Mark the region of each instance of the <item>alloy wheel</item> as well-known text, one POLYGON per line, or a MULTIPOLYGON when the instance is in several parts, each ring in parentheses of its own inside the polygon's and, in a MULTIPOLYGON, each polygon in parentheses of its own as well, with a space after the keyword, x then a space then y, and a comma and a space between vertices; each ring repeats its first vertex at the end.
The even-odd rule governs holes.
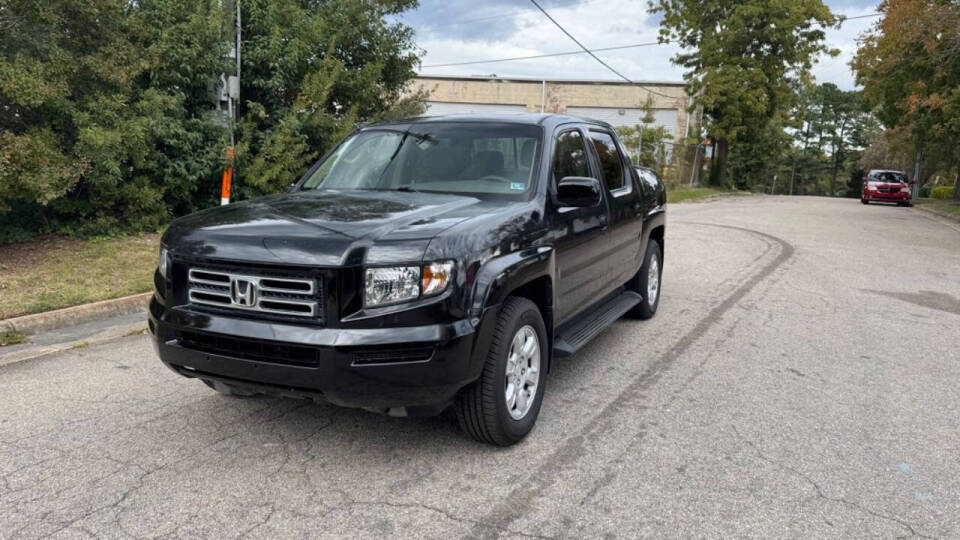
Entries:
POLYGON ((534 328, 526 324, 517 331, 511 342, 506 365, 505 390, 505 399, 507 408, 513 420, 520 420, 524 418, 530 409, 536 396, 540 374, 540 346, 538 337, 534 328))
POLYGON ((647 279, 647 300, 648 304, 652 309, 655 305, 658 297, 660 281, 659 257, 654 254, 649 263, 647 279))

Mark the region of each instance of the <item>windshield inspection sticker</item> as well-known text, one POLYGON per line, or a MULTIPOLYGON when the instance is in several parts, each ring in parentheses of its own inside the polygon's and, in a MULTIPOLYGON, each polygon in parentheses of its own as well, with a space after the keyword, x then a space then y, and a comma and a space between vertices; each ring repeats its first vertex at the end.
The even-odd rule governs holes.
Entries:
POLYGON ((513 190, 521 191, 525 190, 525 183, 519 182, 511 182, 510 185, 510 189, 513 190))

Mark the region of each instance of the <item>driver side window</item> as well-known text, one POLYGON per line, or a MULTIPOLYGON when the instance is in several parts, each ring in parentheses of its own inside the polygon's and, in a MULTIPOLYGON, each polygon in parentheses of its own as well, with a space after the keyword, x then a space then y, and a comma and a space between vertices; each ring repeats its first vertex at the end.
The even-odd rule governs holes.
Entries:
POLYGON ((578 130, 569 130, 558 135, 554 154, 553 173, 553 180, 554 184, 563 178, 572 176, 581 177, 590 177, 587 153, 583 138, 578 130))

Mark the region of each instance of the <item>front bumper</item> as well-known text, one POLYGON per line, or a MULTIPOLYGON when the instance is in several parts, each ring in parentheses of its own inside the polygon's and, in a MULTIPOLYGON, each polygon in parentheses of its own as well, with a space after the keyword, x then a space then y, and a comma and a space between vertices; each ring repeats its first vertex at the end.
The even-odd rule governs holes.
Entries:
POLYGON ((486 319, 495 316, 496 308, 488 309, 477 326, 465 320, 454 323, 412 327, 365 329, 322 328, 210 314, 162 306, 155 297, 150 302, 149 327, 158 355, 165 365, 183 376, 224 382, 268 394, 321 398, 338 405, 364 408, 402 414, 435 414, 450 404, 459 390, 480 376, 486 352, 483 328, 491 328, 486 319))
POLYGON ((888 201, 901 202, 910 201, 911 197, 910 193, 897 192, 889 193, 873 190, 865 190, 863 197, 865 200, 878 201, 888 201))

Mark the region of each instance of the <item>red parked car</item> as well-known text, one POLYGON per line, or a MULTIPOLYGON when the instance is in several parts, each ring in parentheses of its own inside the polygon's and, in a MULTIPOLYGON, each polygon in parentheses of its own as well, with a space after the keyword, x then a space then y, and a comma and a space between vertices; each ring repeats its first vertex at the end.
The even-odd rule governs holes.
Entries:
POLYGON ((903 206, 911 206, 911 194, 913 183, 909 181, 905 173, 901 171, 883 170, 870 170, 863 180, 861 202, 867 204, 872 201, 877 202, 893 202, 903 206))

